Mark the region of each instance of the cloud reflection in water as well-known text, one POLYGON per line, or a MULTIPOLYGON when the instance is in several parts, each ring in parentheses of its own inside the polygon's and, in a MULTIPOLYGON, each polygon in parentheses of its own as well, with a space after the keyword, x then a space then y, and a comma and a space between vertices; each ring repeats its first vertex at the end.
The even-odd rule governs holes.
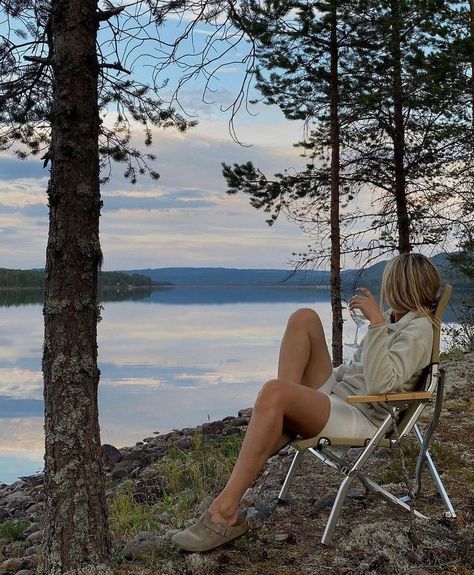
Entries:
MULTIPOLYGON (((276 376, 279 347, 288 316, 299 307, 314 306, 314 299, 325 325, 329 324, 329 307, 328 292, 292 291, 301 296, 294 301, 273 302, 270 294, 267 302, 224 303, 220 305, 183 303, 179 304, 132 301, 104 303, 103 320, 98 326, 101 379, 98 392, 101 441, 121 447, 133 444, 156 431, 163 433, 175 428, 194 426, 206 421, 220 418, 252 405, 260 387, 267 380, 276 376)), ((33 473, 42 467, 43 439, 41 358, 43 331, 43 318, 40 304, 0 309, 0 319, 10 342, 0 350, 0 481, 14 481, 18 474, 33 473)))

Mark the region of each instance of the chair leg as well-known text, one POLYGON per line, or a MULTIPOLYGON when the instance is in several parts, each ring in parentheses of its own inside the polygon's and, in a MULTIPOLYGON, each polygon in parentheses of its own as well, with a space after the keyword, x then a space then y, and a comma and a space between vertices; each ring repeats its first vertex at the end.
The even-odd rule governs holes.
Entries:
MULTIPOLYGON (((407 511, 411 512, 411 507, 407 504, 405 498, 398 498, 375 482, 367 477, 359 473, 358 477, 367 488, 381 495, 385 499, 390 502, 400 506, 407 511)), ((421 519, 429 519, 426 516, 413 509, 414 515, 421 519)))
POLYGON ((337 494, 327 523, 322 537, 321 542, 324 545, 329 545, 335 529, 337 520, 341 511, 347 492, 353 480, 356 475, 351 475, 345 477, 340 486, 337 494))
MULTIPOLYGON (((456 513, 450 500, 446 490, 442 481, 439 475, 429 452, 427 451, 425 455, 425 460, 445 506, 447 510, 445 514, 445 517, 453 519, 457 517, 456 513)), ((420 445, 423 443, 423 437, 419 428, 417 424, 414 427, 415 434, 420 445)))
POLYGON ((298 467, 302 460, 304 453, 303 451, 297 451, 294 457, 284 482, 277 499, 279 503, 280 502, 285 500, 288 491, 291 485, 296 471, 298 467))

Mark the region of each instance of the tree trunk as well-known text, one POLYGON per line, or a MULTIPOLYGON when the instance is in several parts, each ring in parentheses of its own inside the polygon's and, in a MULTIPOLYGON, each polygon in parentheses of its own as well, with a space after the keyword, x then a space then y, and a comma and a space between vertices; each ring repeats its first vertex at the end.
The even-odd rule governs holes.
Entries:
POLYGON ((398 237, 398 248, 400 253, 406 253, 411 252, 410 234, 407 204, 404 161, 405 149, 405 132, 403 114, 403 92, 401 72, 401 44, 400 32, 401 20, 399 0, 391 0, 391 42, 393 101, 394 115, 393 144, 394 148, 395 196, 398 237))
POLYGON ((340 133, 338 109, 339 108, 338 63, 337 18, 337 2, 333 1, 331 16, 331 29, 330 52, 331 67, 330 78, 330 120, 331 142, 331 205, 330 209, 331 227, 331 297, 332 319, 332 345, 333 365, 338 366, 343 362, 342 344, 342 336, 343 326, 341 300, 340 240, 340 216, 339 212, 340 202, 340 133))
MULTIPOLYGON (((474 129, 474 50, 471 50, 470 54, 471 76, 470 80, 471 84, 471 102, 472 108, 471 112, 472 116, 471 121, 472 119, 472 126, 474 129)), ((474 0, 469 0, 470 13, 470 33, 471 47, 474 42, 474 0)))
POLYGON ((98 140, 100 121, 98 109, 98 64, 96 51, 97 21, 97 0, 55 0, 52 5, 53 61, 53 104, 51 124, 51 176, 48 184, 49 214, 49 236, 46 255, 45 300, 44 304, 45 338, 43 359, 45 418, 45 527, 43 546, 44 557, 40 573, 56 575, 81 566, 106 562, 112 548, 108 527, 98 414, 97 391, 100 373, 97 366, 97 323, 98 317, 97 276, 101 258, 99 235, 100 198, 98 140))

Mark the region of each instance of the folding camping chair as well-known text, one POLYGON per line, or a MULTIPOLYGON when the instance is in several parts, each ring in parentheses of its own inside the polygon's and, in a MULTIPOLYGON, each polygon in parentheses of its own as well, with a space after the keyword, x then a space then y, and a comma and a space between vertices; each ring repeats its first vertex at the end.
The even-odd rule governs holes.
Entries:
MULTIPOLYGON (((422 465, 426 462, 446 508, 444 514, 445 518, 452 519, 456 518, 456 514, 428 450, 428 444, 439 420, 442 405, 445 371, 439 367, 440 327, 435 325, 431 361, 421 376, 418 391, 380 395, 352 396, 347 397, 347 401, 352 404, 359 402, 386 402, 390 411, 374 436, 370 438, 325 437, 319 435, 308 439, 296 439, 290 444, 297 450, 278 497, 279 503, 284 501, 298 467, 307 451, 318 460, 341 472, 345 476, 340 486, 321 540, 322 544, 329 545, 342 507, 350 485, 357 476, 366 488, 380 494, 386 500, 410 512, 410 496, 396 497, 374 481, 362 473, 363 466, 378 447, 395 449, 413 430, 420 447, 416 466, 414 486, 411 493, 416 497, 420 492, 422 465), (427 430, 423 437, 417 422, 427 403, 434 402, 433 417, 427 430), (364 448, 353 464, 347 462, 330 449, 335 447, 348 450, 353 447, 364 448), (394 427, 394 417, 398 423, 394 427)), ((435 315, 440 323, 444 311, 451 295, 452 287, 447 284, 438 302, 435 315)), ((427 519, 420 512, 413 510, 414 514, 418 517, 427 519)))

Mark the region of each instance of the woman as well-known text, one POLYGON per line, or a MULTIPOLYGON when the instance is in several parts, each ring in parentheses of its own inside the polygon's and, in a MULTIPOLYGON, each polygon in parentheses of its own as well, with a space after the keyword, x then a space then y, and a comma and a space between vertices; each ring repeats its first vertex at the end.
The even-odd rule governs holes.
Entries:
POLYGON ((268 458, 286 444, 294 432, 304 438, 318 435, 368 438, 372 437, 387 414, 383 404, 348 404, 344 399, 349 395, 357 395, 403 392, 413 389, 423 369, 430 361, 433 337, 432 310, 436 304, 439 287, 439 275, 430 260, 420 254, 401 254, 386 264, 382 279, 381 307, 367 288, 358 288, 359 293, 349 300, 349 309, 360 309, 369 322, 368 331, 350 364, 343 364, 333 370, 321 322, 316 312, 308 308, 299 309, 290 316, 281 344, 277 377, 264 384, 257 397, 247 431, 235 466, 225 487, 195 524, 173 536, 173 542, 188 551, 198 552, 210 550, 236 538, 247 531, 248 523, 237 512, 241 499, 260 472, 268 458), (391 308, 384 314, 381 309, 386 301, 391 308))

